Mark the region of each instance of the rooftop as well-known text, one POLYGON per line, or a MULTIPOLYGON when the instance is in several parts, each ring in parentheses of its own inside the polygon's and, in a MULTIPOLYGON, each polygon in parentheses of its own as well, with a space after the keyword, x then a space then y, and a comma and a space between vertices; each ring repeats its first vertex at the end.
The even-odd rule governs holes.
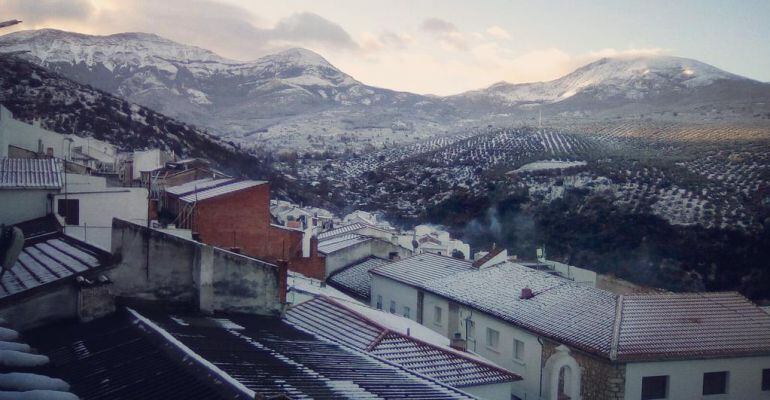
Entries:
POLYGON ((355 223, 353 224, 347 225, 340 227, 318 234, 318 239, 322 240, 336 236, 353 232, 367 227, 367 225, 360 223, 355 223))
POLYGON ((318 246, 318 251, 324 254, 328 254, 336 252, 352 246, 372 240, 376 238, 350 233, 327 238, 319 241, 318 246))
POLYGON ((326 279, 330 285, 359 298, 368 300, 370 298, 371 278, 369 271, 374 268, 390 262, 391 261, 375 257, 370 257, 336 271, 326 279))
POLYGON ((110 254, 85 243, 60 233, 55 233, 26 240, 23 249, 14 265, 4 273, 0 282, 0 302, 4 301, 13 296, 22 294, 35 289, 68 280, 107 265, 110 259, 110 254))
POLYGON ((184 202, 191 203, 198 201, 201 201, 228 194, 260 185, 265 184, 267 181, 242 180, 244 181, 237 181, 218 186, 192 192, 181 197, 180 200, 184 202))
POLYGON ((64 182, 62 161, 54 158, 38 159, 0 158, 0 189, 60 189, 64 182))
POLYGON ((359 305, 349 304, 322 297, 318 297, 291 308, 286 315, 287 321, 304 330, 349 347, 368 352, 426 376, 436 379, 454 387, 462 387, 493 384, 520 380, 520 377, 472 354, 449 348, 447 338, 440 337, 441 344, 431 343, 432 331, 427 335, 427 340, 418 338, 421 331, 428 329, 412 321, 402 317, 388 314, 359 305), (404 331, 408 329, 414 334, 406 335, 404 331), (364 307, 368 308, 366 314, 361 312, 364 307))
POLYGON ((204 178, 185 183, 180 185, 168 187, 164 190, 168 193, 173 195, 180 196, 205 190, 210 188, 220 186, 231 182, 235 179, 229 178, 216 179, 212 178, 204 178))
POLYGON ((419 287, 433 280, 473 269, 472 262, 441 255, 426 253, 416 255, 388 264, 382 265, 370 270, 371 273, 393 279, 409 285, 419 287))

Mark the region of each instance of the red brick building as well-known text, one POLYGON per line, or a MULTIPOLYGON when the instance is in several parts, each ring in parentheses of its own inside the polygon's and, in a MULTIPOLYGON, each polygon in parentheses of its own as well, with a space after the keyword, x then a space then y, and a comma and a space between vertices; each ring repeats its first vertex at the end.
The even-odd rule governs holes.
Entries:
POLYGON ((201 242, 241 253, 256 258, 275 263, 279 260, 286 260, 289 269, 317 279, 324 279, 325 263, 324 257, 318 254, 316 238, 310 239, 303 250, 303 239, 305 234, 303 230, 274 225, 269 211, 270 191, 269 182, 245 180, 232 182, 219 186, 207 188, 179 197, 181 206, 179 212, 188 214, 191 229, 201 242))

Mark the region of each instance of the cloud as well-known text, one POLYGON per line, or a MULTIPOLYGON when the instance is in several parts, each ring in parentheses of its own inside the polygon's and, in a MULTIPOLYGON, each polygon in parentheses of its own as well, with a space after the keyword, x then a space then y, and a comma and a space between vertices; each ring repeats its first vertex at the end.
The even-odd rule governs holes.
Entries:
POLYGON ((459 31, 456 25, 448 21, 442 19, 436 18, 429 18, 424 20, 420 26, 420 29, 427 32, 437 34, 443 34, 455 32, 459 31))
POLYGON ((87 0, 38 0, 34 1, 26 0, 2 0, 0 3, 0 9, 7 18, 16 18, 31 23, 41 23, 46 21, 79 20, 89 17, 94 11, 93 5, 87 0))
POLYGON ((339 48, 354 49, 358 48, 358 45, 347 32, 341 26, 322 17, 316 14, 307 12, 293 14, 286 18, 281 19, 273 28, 258 30, 256 36, 262 36, 267 40, 295 43, 316 43, 326 45, 331 45, 339 48))
POLYGON ((493 25, 486 29, 486 33, 490 36, 496 39, 506 40, 511 38, 511 36, 509 32, 499 26, 495 25, 493 25))

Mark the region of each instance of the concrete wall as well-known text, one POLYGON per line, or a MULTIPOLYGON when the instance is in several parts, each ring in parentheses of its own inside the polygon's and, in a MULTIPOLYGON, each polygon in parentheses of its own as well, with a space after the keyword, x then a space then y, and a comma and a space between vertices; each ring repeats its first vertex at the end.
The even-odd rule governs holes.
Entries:
POLYGON ((13 329, 21 331, 29 329, 67 318, 76 318, 78 314, 78 288, 72 284, 67 284, 49 289, 36 295, 0 306, 0 316, 9 322, 13 329))
POLYGON ((114 283, 113 290, 115 295, 137 300, 156 301, 166 303, 186 304, 208 312, 220 311, 243 312, 259 314, 274 314, 280 312, 282 305, 282 290, 285 286, 285 273, 275 266, 244 256, 117 219, 113 221, 112 242, 112 252, 119 261, 119 265, 106 273, 114 283))
POLYGON ((513 383, 500 383, 497 384, 463 387, 459 389, 481 399, 488 400, 511 400, 511 392, 513 383))
POLYGON ((374 239, 354 245, 326 255, 325 270, 326 278, 338 270, 371 256, 388 259, 391 252, 397 253, 400 258, 405 258, 412 255, 412 251, 384 240, 374 239))
POLYGON ((371 284, 371 307, 376 308, 378 294, 383 297, 383 310, 389 313, 389 306, 391 301, 396 301, 396 314, 403 315, 403 307, 406 306, 410 308, 410 319, 417 321, 418 297, 418 290, 413 287, 399 283, 390 279, 373 274, 371 284))
POLYGON ((50 201, 47 194, 52 194, 58 192, 53 190, 22 190, 0 189, 0 219, 0 223, 9 224, 13 224, 45 216, 51 211, 50 201))
POLYGON ((641 400, 641 386, 643 376, 669 375, 669 390, 667 399, 708 399, 755 400, 770 399, 770 391, 761 391, 761 378, 762 370, 770 368, 770 356, 760 357, 734 358, 680 361, 635 363, 628 363, 626 367, 625 400, 641 400), (728 395, 718 395, 702 396, 703 374, 707 372, 717 372, 728 371, 728 395))

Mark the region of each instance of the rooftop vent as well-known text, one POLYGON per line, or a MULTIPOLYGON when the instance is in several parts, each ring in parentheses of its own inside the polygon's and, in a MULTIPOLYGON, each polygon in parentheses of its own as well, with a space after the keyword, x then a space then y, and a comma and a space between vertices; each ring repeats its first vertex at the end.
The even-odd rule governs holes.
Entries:
POLYGON ((532 289, 528 288, 529 287, 524 287, 521 291, 520 298, 525 300, 534 297, 534 293, 533 293, 532 289))

